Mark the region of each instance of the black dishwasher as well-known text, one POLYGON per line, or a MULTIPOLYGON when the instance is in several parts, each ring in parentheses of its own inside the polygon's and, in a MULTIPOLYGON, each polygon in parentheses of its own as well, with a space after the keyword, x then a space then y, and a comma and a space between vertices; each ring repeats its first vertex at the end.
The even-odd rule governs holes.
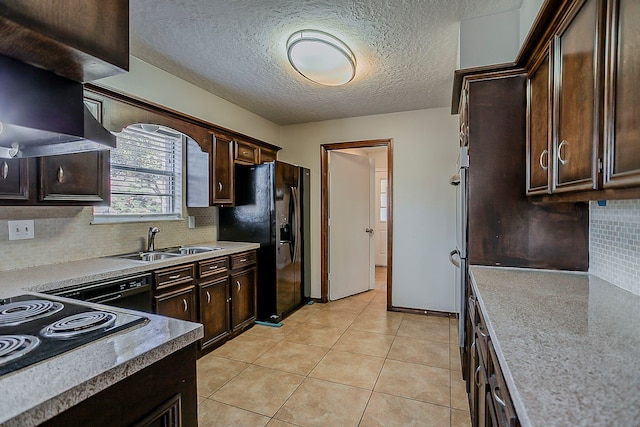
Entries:
POLYGON ((151 274, 140 274, 142 275, 130 276, 107 281, 102 281, 89 283, 46 292, 45 293, 58 296, 90 302, 97 303, 128 309, 152 313, 152 278, 151 274))

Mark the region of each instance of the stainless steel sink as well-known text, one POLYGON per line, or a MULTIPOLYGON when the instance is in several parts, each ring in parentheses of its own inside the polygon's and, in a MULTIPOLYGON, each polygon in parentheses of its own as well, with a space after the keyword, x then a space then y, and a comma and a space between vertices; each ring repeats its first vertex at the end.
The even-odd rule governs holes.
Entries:
POLYGON ((159 252, 155 251, 153 252, 141 252, 137 253, 118 256, 118 258, 123 258, 127 259, 143 261, 147 262, 160 260, 178 257, 182 254, 159 252))
POLYGON ((220 247, 181 247, 180 249, 180 253, 183 254, 195 254, 202 253, 219 250, 220 250, 224 249, 220 247))
POLYGON ((210 252, 224 249, 220 247, 188 246, 179 246, 156 250, 151 252, 140 252, 116 256, 120 258, 143 261, 148 262, 172 258, 188 255, 210 252))

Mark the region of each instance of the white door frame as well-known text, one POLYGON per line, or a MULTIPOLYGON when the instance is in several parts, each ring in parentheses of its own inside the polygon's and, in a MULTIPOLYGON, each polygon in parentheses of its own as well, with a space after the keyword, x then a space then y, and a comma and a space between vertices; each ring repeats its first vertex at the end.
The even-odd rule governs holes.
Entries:
POLYGON ((330 248, 328 235, 329 201, 329 178, 328 155, 329 151, 334 150, 375 147, 387 147, 387 158, 388 166, 387 170, 388 178, 388 211, 387 254, 387 309, 392 311, 392 275, 393 265, 392 261, 393 233, 393 143, 392 139, 380 139, 378 140, 370 140, 325 144, 321 145, 321 259, 321 302, 325 303, 329 301, 329 284, 328 280, 329 266, 329 252, 330 248))

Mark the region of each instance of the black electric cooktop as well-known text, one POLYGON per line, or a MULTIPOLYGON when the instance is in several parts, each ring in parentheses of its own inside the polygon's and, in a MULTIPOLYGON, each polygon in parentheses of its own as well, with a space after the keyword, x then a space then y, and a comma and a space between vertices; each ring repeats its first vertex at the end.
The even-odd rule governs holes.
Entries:
POLYGON ((90 342, 149 321, 146 317, 138 316, 111 309, 99 310, 81 303, 68 303, 32 295, 21 295, 14 297, 0 300, 0 376, 4 375, 61 354, 90 342))

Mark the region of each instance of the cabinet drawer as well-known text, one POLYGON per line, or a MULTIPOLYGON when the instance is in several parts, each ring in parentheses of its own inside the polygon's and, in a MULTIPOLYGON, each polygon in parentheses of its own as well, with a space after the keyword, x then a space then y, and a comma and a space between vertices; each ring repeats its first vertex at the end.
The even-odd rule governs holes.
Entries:
POLYGON ((194 264, 189 264, 165 269, 154 272, 154 281, 156 289, 161 289, 188 282, 193 280, 194 276, 194 264))
POLYGON ((227 271, 229 266, 229 257, 222 257, 209 260, 202 261, 198 263, 198 275, 200 278, 205 277, 216 275, 227 271))
POLYGON ((236 141, 235 150, 235 160, 239 162, 251 163, 252 164, 256 163, 257 147, 254 146, 247 143, 236 141))
POLYGON ((476 327, 477 341, 478 351, 481 355, 483 360, 486 361, 488 360, 488 351, 489 337, 488 332, 484 318, 481 310, 477 310, 476 314, 478 319, 476 327))
POLYGON ((256 251, 247 252, 235 255, 231 255, 231 269, 234 270, 238 269, 255 264, 256 262, 256 251))
POLYGON ((264 148, 260 148, 260 157, 259 162, 261 163, 265 163, 277 160, 277 152, 272 150, 269 150, 264 148))

